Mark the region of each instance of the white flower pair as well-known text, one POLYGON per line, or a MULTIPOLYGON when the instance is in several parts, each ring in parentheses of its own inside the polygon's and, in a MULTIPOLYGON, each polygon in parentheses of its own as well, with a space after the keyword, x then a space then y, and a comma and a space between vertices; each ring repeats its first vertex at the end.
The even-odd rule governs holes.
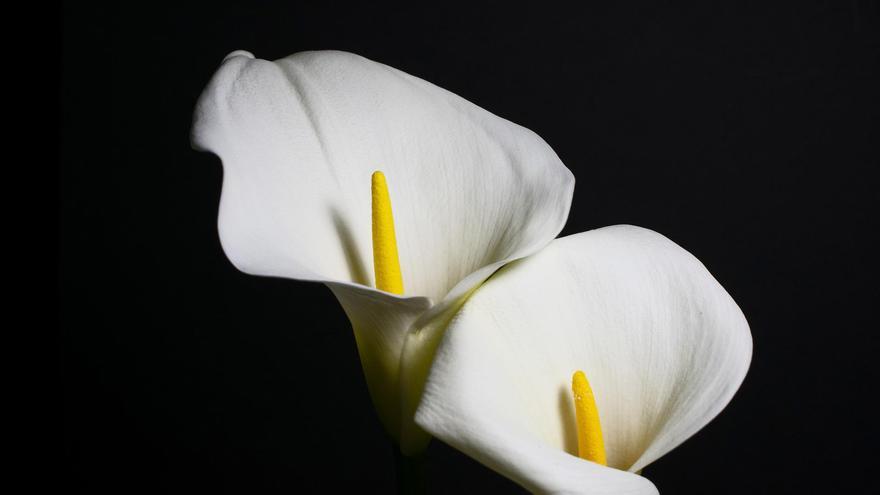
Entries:
POLYGON ((225 167, 218 228, 226 255, 242 272, 325 283, 338 298, 352 324, 370 392, 384 426, 406 455, 421 452, 432 434, 532 491, 567 493, 657 493, 654 485, 636 473, 698 431, 727 404, 745 376, 751 356, 751 334, 740 309, 697 259, 658 233, 632 226, 613 226, 554 240, 567 219, 574 186, 573 176, 542 138, 425 81, 355 55, 339 52, 304 52, 271 63, 237 51, 226 58, 198 101, 191 135, 194 147, 218 154, 225 167), (394 210, 390 245, 397 251, 404 290, 378 290, 373 268, 378 261, 374 234, 377 193, 369 186, 375 170, 383 171, 394 210), (594 401, 577 409, 571 391, 572 375, 581 369, 588 378, 594 401), (598 432, 607 466, 578 457, 580 440, 598 432), (577 412, 599 413, 595 432, 583 421, 577 412))

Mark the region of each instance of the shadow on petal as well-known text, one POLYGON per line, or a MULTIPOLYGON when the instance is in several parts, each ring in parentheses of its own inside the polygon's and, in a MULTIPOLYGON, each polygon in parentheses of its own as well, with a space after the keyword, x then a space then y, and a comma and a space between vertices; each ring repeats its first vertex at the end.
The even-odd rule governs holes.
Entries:
POLYGON ((349 225, 336 208, 331 205, 330 213, 333 223, 339 237, 351 278, 352 282, 370 287, 370 280, 362 259, 358 254, 358 249, 349 225))

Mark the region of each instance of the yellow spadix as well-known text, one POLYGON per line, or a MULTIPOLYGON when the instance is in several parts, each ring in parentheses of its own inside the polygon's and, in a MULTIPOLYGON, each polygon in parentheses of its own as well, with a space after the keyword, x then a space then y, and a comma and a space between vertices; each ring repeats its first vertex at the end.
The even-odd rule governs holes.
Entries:
POLYGON ((578 457, 607 466, 606 456, 598 411, 592 390, 583 371, 575 371, 572 380, 572 388, 575 407, 578 450, 578 457))
POLYGON ((371 185, 372 199, 372 234, 374 269, 376 288, 388 292, 400 295, 404 292, 403 282, 398 253, 391 202, 384 174, 376 170, 372 175, 371 185))

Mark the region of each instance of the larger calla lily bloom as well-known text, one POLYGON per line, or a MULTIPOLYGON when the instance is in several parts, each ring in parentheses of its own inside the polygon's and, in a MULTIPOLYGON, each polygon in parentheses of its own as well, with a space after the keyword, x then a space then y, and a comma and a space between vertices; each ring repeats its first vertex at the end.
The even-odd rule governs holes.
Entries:
POLYGON ((251 274, 323 282, 334 292, 352 323, 368 386, 383 425, 407 453, 419 451, 429 439, 412 421, 433 351, 451 314, 479 284, 505 263, 534 253, 551 241, 565 224, 572 196, 574 179, 548 145, 531 131, 498 117, 441 88, 387 66, 346 52, 303 52, 274 62, 256 59, 248 52, 233 52, 223 62, 197 103, 192 132, 193 146, 219 155, 225 170, 218 222, 223 250, 238 269, 251 274), (383 170, 393 206, 397 249, 404 290, 402 296, 376 289, 371 231, 371 173, 383 170))
POLYGON ((503 267, 467 300, 444 333, 415 419, 427 431, 536 493, 643 494, 657 493, 653 484, 636 473, 695 433, 722 410, 744 379, 751 358, 752 342, 747 322, 737 305, 697 259, 658 233, 630 226, 615 226, 558 239, 536 255, 503 267), (589 432, 580 431, 583 425, 600 433, 597 450, 605 449, 598 463, 583 459, 581 440, 590 441, 589 432), (593 412, 599 412, 596 425, 583 420, 574 403, 592 394, 593 412), (573 400, 571 376, 578 369, 584 376, 575 375, 573 400), (588 376, 592 391, 581 382, 588 376))

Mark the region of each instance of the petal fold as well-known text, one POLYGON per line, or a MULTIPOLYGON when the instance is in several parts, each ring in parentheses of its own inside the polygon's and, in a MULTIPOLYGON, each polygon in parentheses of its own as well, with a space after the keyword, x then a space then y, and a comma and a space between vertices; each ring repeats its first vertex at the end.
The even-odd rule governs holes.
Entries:
POLYGON ((399 372, 400 368, 400 355, 407 332, 412 325, 431 305, 430 300, 421 297, 401 298, 384 293, 367 290, 362 287, 347 284, 327 283, 328 286, 340 302, 352 325, 362 366, 373 403, 384 426, 396 441, 400 442, 401 424, 412 422, 410 417, 403 423, 401 417, 399 372))
POLYGON ((634 474, 697 432, 723 409, 744 379, 751 358, 752 342, 747 322, 734 301, 696 258, 658 233, 632 226, 613 226, 558 239, 536 255, 507 265, 497 272, 468 299, 448 327, 435 357, 416 416, 418 426, 533 491, 565 493, 654 493, 654 486, 634 474), (591 383, 601 421, 609 469, 578 459, 574 414, 569 381, 574 370, 583 370, 591 383))

